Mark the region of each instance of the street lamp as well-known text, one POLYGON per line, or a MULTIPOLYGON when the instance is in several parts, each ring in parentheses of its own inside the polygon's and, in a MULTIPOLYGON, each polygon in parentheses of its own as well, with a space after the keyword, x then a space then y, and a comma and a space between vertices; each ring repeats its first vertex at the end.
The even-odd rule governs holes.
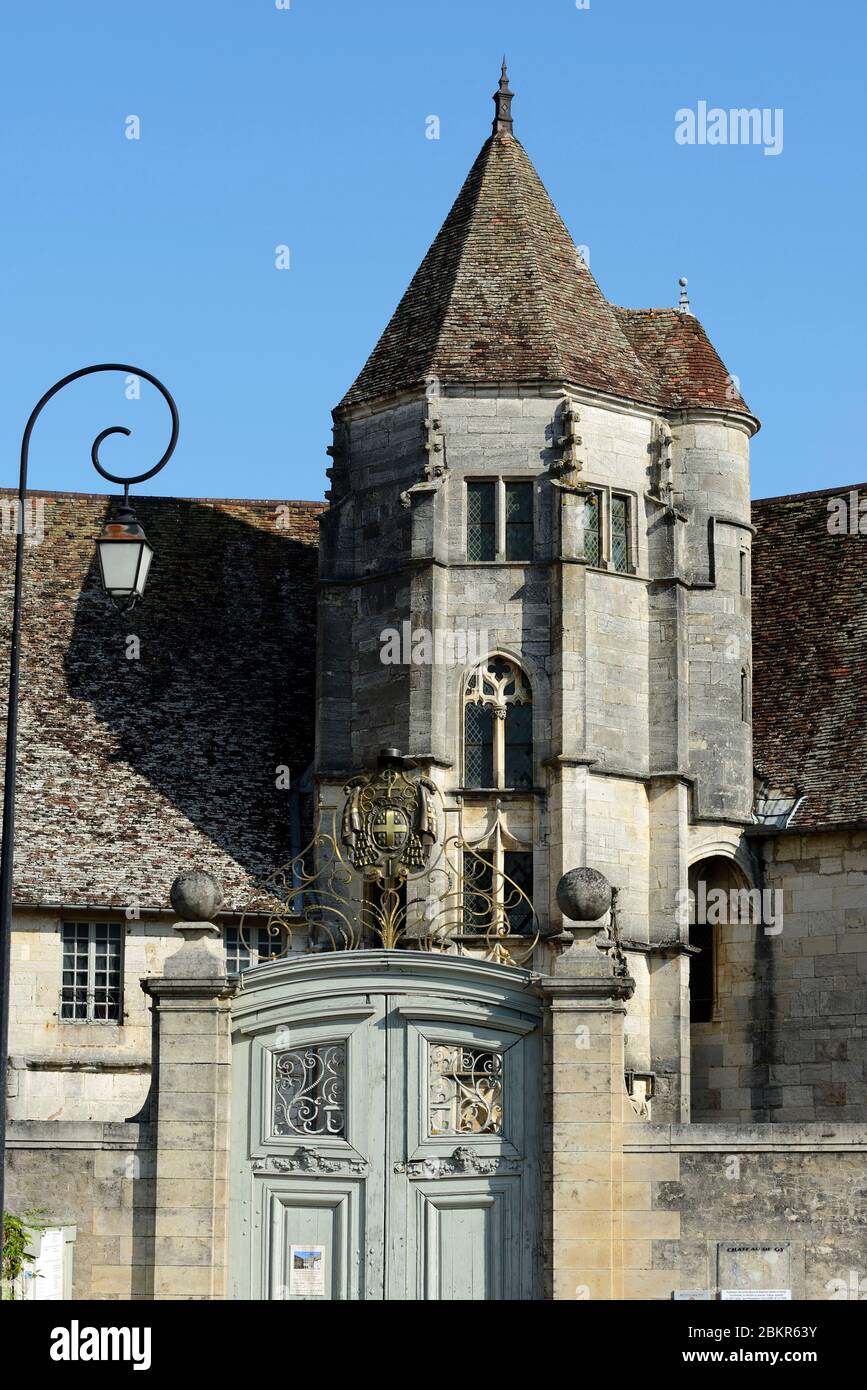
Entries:
POLYGON ((124 487, 123 501, 103 529, 96 544, 103 587, 116 608, 128 612, 143 595, 153 552, 129 505, 129 486, 152 478, 165 466, 174 451, 178 438, 179 422, 176 404, 165 386, 150 373, 125 364, 96 364, 73 372, 54 384, 41 398, 27 420, 21 444, 13 608, 10 647, 2 826, 2 845, 0 849, 0 1213, 4 1212, 5 1182, 6 1094, 7 1084, 10 967, 18 704, 25 510, 30 439, 35 424, 43 408, 63 387, 80 378, 102 372, 118 372, 148 381, 157 389, 170 408, 172 427, 169 444, 155 467, 128 479, 108 472, 99 461, 99 447, 110 434, 131 434, 124 426, 111 426, 96 437, 91 448, 91 461, 101 477, 124 487))
POLYGON ((130 611, 142 596, 153 556, 153 551, 125 496, 124 503, 106 523, 96 543, 103 589, 120 612, 130 611))

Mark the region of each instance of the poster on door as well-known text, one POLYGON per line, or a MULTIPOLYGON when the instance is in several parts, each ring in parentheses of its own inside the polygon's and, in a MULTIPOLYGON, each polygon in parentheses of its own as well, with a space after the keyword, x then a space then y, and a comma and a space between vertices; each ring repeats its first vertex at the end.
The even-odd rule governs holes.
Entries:
POLYGON ((320 1245, 292 1245, 290 1252, 290 1272, 289 1291, 290 1297, 325 1297, 325 1247, 320 1245))

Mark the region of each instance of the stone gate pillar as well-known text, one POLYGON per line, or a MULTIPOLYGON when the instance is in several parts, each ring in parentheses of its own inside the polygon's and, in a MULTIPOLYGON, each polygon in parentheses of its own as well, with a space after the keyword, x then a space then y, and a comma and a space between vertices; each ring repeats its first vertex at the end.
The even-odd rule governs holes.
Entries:
POLYGON ((574 941, 553 959, 550 973, 539 982, 547 1003, 545 1018, 546 1212, 547 1297, 557 1300, 621 1300, 623 1296, 623 1123, 628 1102, 624 1074, 624 1015, 634 987, 617 944, 596 926, 570 924, 574 941))
POLYGON ((231 1038, 230 1004, 238 983, 227 978, 221 930, 207 920, 184 920, 197 911, 213 916, 219 904, 219 894, 196 893, 188 880, 210 877, 190 874, 174 882, 172 904, 185 915, 174 925, 184 943, 166 962, 164 976, 144 979, 141 987, 152 997, 155 1023, 156 1194, 153 1297, 160 1300, 225 1298, 227 1283, 228 1166, 231 1038), (186 880, 187 894, 177 889, 186 880))

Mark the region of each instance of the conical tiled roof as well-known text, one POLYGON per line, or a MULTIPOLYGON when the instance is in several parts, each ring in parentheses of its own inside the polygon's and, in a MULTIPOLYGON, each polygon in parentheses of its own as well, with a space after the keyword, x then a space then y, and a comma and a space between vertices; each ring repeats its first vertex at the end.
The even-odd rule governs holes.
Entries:
POLYGON ((656 401, 659 389, 653 375, 636 354, 619 321, 578 252, 523 147, 515 137, 501 130, 487 139, 441 229, 357 380, 340 404, 345 407, 416 386, 435 375, 442 383, 569 382, 644 401, 656 401))
POLYGON ((566 383, 666 409, 708 405, 744 411, 748 408, 731 388, 725 367, 693 315, 672 310, 630 311, 609 304, 579 253, 523 147, 512 133, 511 98, 504 62, 492 135, 486 140, 452 208, 364 368, 339 405, 338 410, 421 386, 434 377, 443 385, 518 383, 566 383))

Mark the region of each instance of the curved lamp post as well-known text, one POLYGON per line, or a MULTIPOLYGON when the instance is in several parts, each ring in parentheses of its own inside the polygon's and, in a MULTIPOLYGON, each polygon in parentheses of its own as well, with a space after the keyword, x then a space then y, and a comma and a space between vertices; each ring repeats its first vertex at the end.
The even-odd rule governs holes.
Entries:
POLYGON ((95 469, 104 479, 124 486, 123 501, 106 524, 97 542, 102 585, 115 607, 127 612, 139 601, 143 593, 153 552, 129 505, 129 485, 149 480, 165 466, 175 449, 180 428, 176 404, 165 386, 151 373, 129 365, 112 363, 84 367, 62 378, 43 395, 28 418, 21 444, 13 608, 11 631, 2 826, 2 848, 0 852, 0 1212, 4 1211, 6 1112, 11 934, 17 729, 24 537, 24 520, 30 440, 35 423, 46 404, 66 386, 80 378, 103 372, 119 372, 149 381, 165 399, 171 413, 172 427, 170 442, 156 466, 129 479, 107 471, 99 461, 99 448, 108 435, 132 433, 125 426, 114 426, 102 431, 93 442, 90 456, 95 469))

